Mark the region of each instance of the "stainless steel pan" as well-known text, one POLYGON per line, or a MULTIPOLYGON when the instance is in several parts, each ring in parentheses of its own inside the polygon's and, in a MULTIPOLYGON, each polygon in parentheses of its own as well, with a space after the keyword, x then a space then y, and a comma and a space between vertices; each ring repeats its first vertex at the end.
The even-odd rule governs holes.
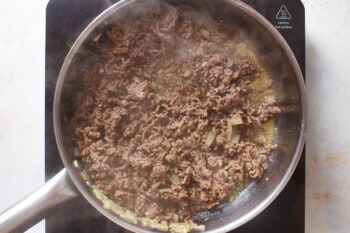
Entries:
MULTIPOLYGON (((245 4, 237 0, 163 0, 169 5, 182 5, 197 11, 205 10, 214 17, 218 16, 224 17, 225 21, 233 25, 246 35, 249 40, 254 41, 254 46, 260 55, 260 59, 269 67, 274 82, 277 88, 277 99, 283 113, 276 118, 276 141, 279 145, 279 149, 271 156, 268 170, 261 181, 252 183, 245 188, 233 203, 227 204, 222 208, 204 216, 206 219, 205 223, 207 232, 227 232, 249 221, 265 209, 277 196, 288 182, 298 163, 304 145, 306 124, 306 102, 304 82, 299 66, 290 48, 280 34, 267 20, 254 10, 245 4)), ((137 9, 146 10, 146 6, 151 6, 156 0, 145 1, 129 0, 124 0, 110 7, 90 23, 78 38, 69 52, 60 71, 56 88, 54 103, 54 121, 55 135, 62 160, 66 167, 41 188, 0 215, 0 232, 8 232, 21 231, 32 225, 45 216, 45 211, 68 199, 81 195, 102 214, 117 224, 136 232, 154 232, 141 226, 129 223, 103 208, 100 202, 91 192, 89 187, 81 176, 81 170, 73 165, 74 156, 72 150, 72 130, 66 118, 74 111, 74 100, 79 88, 79 80, 74 76, 81 62, 88 53, 85 41, 89 39, 97 28, 105 27, 106 23, 124 16, 126 9, 137 9), (141 4, 141 8, 137 8, 141 4)))

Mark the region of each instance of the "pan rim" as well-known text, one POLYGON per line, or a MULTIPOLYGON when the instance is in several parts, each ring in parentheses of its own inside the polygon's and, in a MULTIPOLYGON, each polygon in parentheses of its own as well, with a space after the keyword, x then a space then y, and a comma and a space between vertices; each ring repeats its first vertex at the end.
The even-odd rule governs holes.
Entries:
MULTIPOLYGON (((280 46, 285 53, 295 75, 297 82, 301 105, 301 122, 298 140, 291 163, 278 184, 268 196, 246 214, 234 221, 207 232, 226 232, 236 228, 244 224, 252 219, 263 211, 268 206, 272 203, 284 188, 290 179, 299 162, 305 143, 305 137, 307 126, 307 110, 306 91, 305 84, 301 70, 297 61, 290 47, 283 37, 268 20, 255 10, 246 4, 238 0, 221 0, 235 6, 261 24, 275 40, 276 44, 280 46)), ((62 94, 63 84, 70 65, 75 55, 90 33, 102 22, 120 8, 122 8, 139 0, 122 0, 109 7, 95 18, 83 31, 76 40, 69 51, 64 61, 59 73, 54 96, 53 118, 55 137, 60 156, 68 172, 69 176, 79 191, 90 204, 109 219, 127 229, 139 232, 155 232, 144 228, 139 228, 137 225, 131 224, 123 220, 102 207, 101 203, 90 193, 85 191, 87 188, 72 170, 72 164, 68 161, 66 153, 63 149, 61 126, 60 109, 60 98, 62 94)))

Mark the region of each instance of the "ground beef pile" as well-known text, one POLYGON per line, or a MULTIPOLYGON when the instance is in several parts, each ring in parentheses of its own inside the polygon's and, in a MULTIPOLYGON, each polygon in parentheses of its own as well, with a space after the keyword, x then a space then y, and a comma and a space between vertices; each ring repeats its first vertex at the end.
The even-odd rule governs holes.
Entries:
POLYGON ((133 211, 139 216, 144 216, 158 220, 173 220, 175 215, 179 221, 190 219, 195 213, 212 208, 229 198, 234 187, 253 179, 259 179, 268 167, 267 158, 270 153, 278 145, 269 145, 263 138, 252 140, 248 130, 251 125, 264 123, 280 111, 276 105, 274 96, 268 96, 259 107, 253 107, 250 100, 252 90, 248 85, 260 75, 257 67, 248 57, 236 56, 230 48, 224 47, 225 43, 235 38, 234 32, 228 29, 222 21, 211 21, 210 26, 198 23, 190 13, 174 9, 166 11, 162 8, 143 15, 130 17, 119 21, 92 39, 95 52, 92 65, 82 71, 83 87, 79 104, 72 120, 79 157, 95 184, 110 198, 121 205, 133 211))

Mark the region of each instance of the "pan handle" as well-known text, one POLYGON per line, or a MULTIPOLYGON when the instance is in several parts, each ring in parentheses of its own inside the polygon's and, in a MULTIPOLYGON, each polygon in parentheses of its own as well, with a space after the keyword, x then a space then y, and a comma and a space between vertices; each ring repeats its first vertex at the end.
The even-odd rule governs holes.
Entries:
POLYGON ((30 227, 45 217, 45 213, 53 207, 63 202, 78 196, 79 192, 75 188, 70 179, 65 168, 57 174, 40 188, 17 203, 2 213, 0 215, 0 232, 8 233, 9 232, 23 232, 30 227))

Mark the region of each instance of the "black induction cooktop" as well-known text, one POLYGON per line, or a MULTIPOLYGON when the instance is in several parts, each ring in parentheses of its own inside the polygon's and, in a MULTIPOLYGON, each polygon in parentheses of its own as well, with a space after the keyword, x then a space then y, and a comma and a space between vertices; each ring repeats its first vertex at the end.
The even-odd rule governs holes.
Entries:
MULTIPOLYGON (((63 167, 57 148, 54 135, 52 112, 54 91, 59 71, 65 57, 78 35, 91 20, 109 6, 118 1, 114 0, 49 0, 46 11, 46 46, 45 119, 45 172, 47 181, 63 167)), ((231 232, 238 233, 282 233, 304 233, 305 219, 305 155, 303 154, 296 170, 286 187, 272 204, 252 220, 231 232)), ((262 14, 279 30, 291 47, 298 61, 303 73, 305 74, 305 14, 303 4, 298 0, 243 0, 262 14)), ((118 233, 129 232, 100 215, 82 196, 56 207, 46 218, 46 233, 74 233, 78 232, 85 233, 118 233)))

